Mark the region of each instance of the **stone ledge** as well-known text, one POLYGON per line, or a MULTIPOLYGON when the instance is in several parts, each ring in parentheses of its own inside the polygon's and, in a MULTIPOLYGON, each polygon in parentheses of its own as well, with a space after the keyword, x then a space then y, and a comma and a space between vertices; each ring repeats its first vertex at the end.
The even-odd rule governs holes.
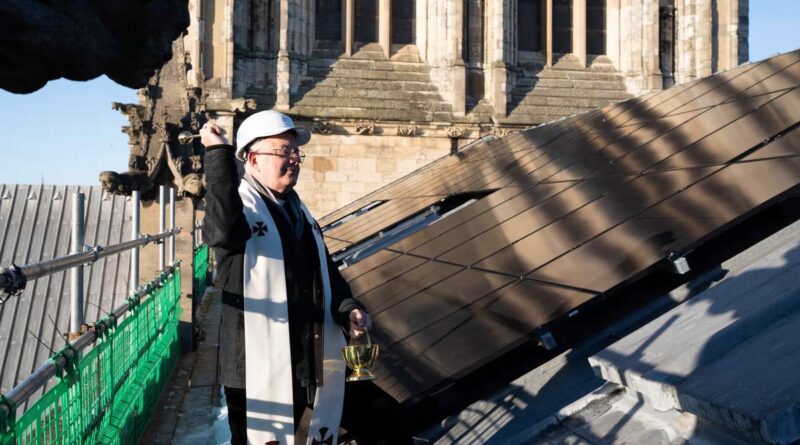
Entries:
POLYGON ((418 81, 408 80, 396 81, 365 79, 341 77, 335 78, 327 78, 319 80, 313 83, 313 88, 322 87, 360 89, 381 89, 390 88, 413 92, 438 92, 437 88, 428 81, 418 81))
POLYGON ((518 78, 516 82, 515 89, 520 88, 529 88, 529 89, 546 87, 551 88, 576 88, 597 89, 621 91, 625 92, 625 83, 621 80, 584 80, 553 78, 518 78))
POLYGON ((431 67, 423 63, 380 60, 336 58, 312 58, 309 62, 309 68, 331 70, 336 69, 340 70, 344 69, 349 70, 367 70, 390 71, 405 72, 428 73, 431 67))
POLYGON ((394 87, 388 88, 363 88, 359 89, 351 88, 338 88, 326 86, 316 86, 306 92, 302 99, 310 97, 333 97, 345 99, 389 99, 409 101, 417 101, 440 102, 442 101, 441 97, 435 92, 429 91, 405 91, 394 87))
POLYGON ((618 99, 606 98, 578 97, 557 97, 537 95, 532 95, 521 98, 514 108, 515 110, 520 107, 558 106, 564 107, 587 108, 600 108, 618 101, 618 99))
POLYGON ((424 72, 400 71, 386 71, 367 69, 334 68, 329 70, 316 67, 310 67, 308 71, 310 76, 317 78, 348 78, 378 80, 388 80, 409 81, 426 82, 430 82, 430 75, 424 72))
MULTIPOLYGON (((800 364, 800 336, 796 336, 796 327, 800 322, 800 283, 795 279, 800 267, 800 242, 795 238, 686 303, 676 308, 589 359, 596 373, 607 381, 621 384, 640 393, 658 409, 686 411, 757 440, 783 444, 800 440, 800 364)), ((798 231, 796 223, 786 230, 798 231)))
MULTIPOLYGON (((631 98, 631 95, 624 91, 620 90, 581 88, 562 88, 542 87, 538 85, 531 90, 529 90, 525 96, 531 96, 552 97, 557 98, 561 97, 568 98, 597 98, 619 100, 625 100, 631 98)), ((515 89, 512 95, 517 97, 521 96, 519 89, 515 89)))
POLYGON ((800 355, 800 342, 797 335, 797 328, 800 324, 800 313, 795 313, 773 324, 770 328, 744 342, 712 364, 697 371, 677 387, 679 403, 683 410, 739 431, 754 439, 781 444, 792 443, 800 438, 800 355))

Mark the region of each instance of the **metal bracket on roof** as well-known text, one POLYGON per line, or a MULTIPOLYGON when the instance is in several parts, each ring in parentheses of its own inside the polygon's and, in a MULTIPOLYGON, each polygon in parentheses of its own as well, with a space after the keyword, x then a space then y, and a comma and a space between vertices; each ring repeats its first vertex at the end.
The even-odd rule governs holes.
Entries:
POLYGON ((72 344, 68 343, 47 360, 47 363, 52 363, 57 369, 56 375, 61 379, 67 378, 76 379, 77 377, 76 361, 80 354, 80 353, 72 344))
POLYGON ((25 289, 27 282, 27 278, 18 266, 12 264, 12 266, 0 270, 0 297, 0 304, 4 303, 9 298, 13 296, 19 296, 25 289))
POLYGON ((671 265, 671 272, 683 275, 684 274, 688 273, 691 269, 685 256, 673 252, 668 255, 667 258, 671 265))
POLYGON ((558 345, 557 341, 551 332, 547 331, 539 331, 537 335, 537 339, 540 346, 544 347, 547 350, 551 350, 555 349, 558 345))

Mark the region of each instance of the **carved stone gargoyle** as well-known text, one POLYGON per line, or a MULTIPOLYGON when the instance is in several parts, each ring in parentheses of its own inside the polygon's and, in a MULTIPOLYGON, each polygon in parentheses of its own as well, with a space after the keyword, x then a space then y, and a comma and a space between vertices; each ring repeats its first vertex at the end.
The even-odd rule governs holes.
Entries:
POLYGON ((125 195, 130 195, 133 190, 148 190, 153 187, 152 183, 145 172, 134 173, 118 173, 111 171, 104 171, 99 174, 99 180, 104 191, 112 194, 125 195))

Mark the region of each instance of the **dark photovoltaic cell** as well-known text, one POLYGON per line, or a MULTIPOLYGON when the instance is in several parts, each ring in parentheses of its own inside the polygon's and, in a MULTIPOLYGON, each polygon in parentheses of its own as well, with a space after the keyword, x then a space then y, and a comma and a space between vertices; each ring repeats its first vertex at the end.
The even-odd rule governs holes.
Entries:
POLYGON ((406 221, 426 207, 459 194, 482 192, 476 199, 342 271, 354 291, 373 313, 375 338, 385 349, 377 367, 381 386, 400 400, 414 400, 495 360, 513 348, 531 340, 533 333, 602 293, 607 296, 651 272, 654 266, 672 254, 683 255, 797 189, 800 179, 800 50, 709 77, 490 141, 481 141, 457 154, 439 160, 320 220, 324 226, 380 199, 387 202, 326 232, 332 252, 406 221))
MULTIPOLYGON (((438 257, 448 254, 451 250, 462 246, 466 249, 470 249, 471 244, 477 245, 482 243, 482 236, 493 236, 491 232, 499 232, 497 236, 503 236, 500 223, 505 222, 512 218, 528 212, 533 208, 538 208, 537 204, 541 203, 572 186, 576 183, 564 183, 544 185, 520 194, 489 209, 485 212, 476 216, 466 224, 453 225, 450 230, 434 238, 416 236, 408 240, 425 240, 425 243, 414 248, 411 253, 428 257, 438 257)), ((451 255, 457 263, 470 263, 456 255, 451 255)), ((437 225, 445 227, 450 221, 446 220, 437 225)))
POLYGON ((749 155, 743 160, 747 161, 764 159, 783 158, 798 156, 798 147, 800 147, 800 128, 796 127, 773 142, 749 155))
MULTIPOLYGON (((391 310, 385 309, 374 314, 374 322, 387 327, 386 331, 392 334, 388 338, 394 341, 400 341, 447 315, 469 304, 514 280, 510 277, 467 269, 463 269, 433 285, 425 287, 391 306, 391 310)), ((413 286, 420 286, 414 282, 413 286)))
POLYGON ((514 281, 454 311, 416 332, 401 343, 406 349, 414 350, 431 361, 437 363, 450 375, 459 375, 475 367, 473 349, 490 351, 483 361, 497 356, 524 341, 533 328, 567 312, 572 308, 592 298, 592 294, 546 285, 524 280, 514 281))
POLYGON ((711 228, 720 226, 721 221, 707 218, 680 217, 682 218, 646 219, 634 218, 595 238, 570 252, 529 274, 528 278, 559 282, 563 284, 601 291, 606 291, 666 257, 667 252, 676 251, 698 237, 706 234, 711 228))
POLYGON ((384 310, 392 307, 406 298, 464 269, 457 266, 409 256, 405 256, 398 260, 405 264, 392 264, 392 268, 403 268, 404 273, 385 280, 371 280, 368 275, 356 281, 354 292, 359 299, 368 304, 373 314, 377 314, 384 310), (413 262, 406 260, 406 258, 414 258, 413 262))

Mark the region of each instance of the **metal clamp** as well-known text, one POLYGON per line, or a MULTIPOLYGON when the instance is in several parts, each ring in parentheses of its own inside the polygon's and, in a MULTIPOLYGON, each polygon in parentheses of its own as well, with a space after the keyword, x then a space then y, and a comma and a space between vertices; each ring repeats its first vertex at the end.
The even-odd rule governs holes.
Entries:
POLYGON ((104 338, 117 327, 118 321, 118 317, 112 311, 93 324, 92 329, 97 335, 100 338, 104 338))
POLYGON ((93 258, 92 263, 97 261, 100 257, 100 253, 103 251, 103 247, 98 245, 92 247, 90 251, 93 255, 93 258))
POLYGON ((80 352, 71 345, 68 342, 66 345, 51 356, 47 361, 47 363, 52 363, 57 369, 59 377, 63 379, 64 374, 71 377, 77 377, 75 364, 80 352), (63 357, 64 361, 63 367, 59 362, 59 357, 63 357), (70 354, 66 353, 70 350, 70 354))
POLYGON ((146 288, 127 297, 126 301, 128 305, 128 311, 135 312, 140 302, 141 295, 149 292, 150 286, 149 288, 149 284, 146 288))
POLYGON ((12 432, 11 427, 16 421, 16 415, 17 405, 11 400, 0 394, 0 433, 7 433, 12 432))
POLYGON ((25 289, 27 282, 27 278, 21 270, 19 266, 12 264, 10 267, 0 270, 0 275, 4 284, 2 291, 5 295, 0 294, 0 304, 4 303, 9 298, 13 296, 19 296, 25 289))

